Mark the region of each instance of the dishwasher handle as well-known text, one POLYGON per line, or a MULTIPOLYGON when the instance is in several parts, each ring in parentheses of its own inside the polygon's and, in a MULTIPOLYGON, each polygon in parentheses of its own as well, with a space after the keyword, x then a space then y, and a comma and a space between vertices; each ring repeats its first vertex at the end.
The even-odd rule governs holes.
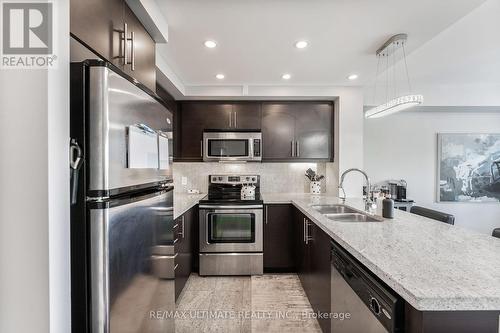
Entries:
POLYGON ((352 266, 335 253, 335 251, 332 251, 331 258, 332 256, 332 264, 343 277, 348 281, 354 280, 352 279, 354 278, 359 278, 352 266))

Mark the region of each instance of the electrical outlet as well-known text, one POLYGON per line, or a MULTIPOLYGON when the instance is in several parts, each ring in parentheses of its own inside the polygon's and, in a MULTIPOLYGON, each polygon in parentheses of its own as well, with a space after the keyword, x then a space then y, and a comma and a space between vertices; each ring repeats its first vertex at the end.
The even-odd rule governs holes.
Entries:
POLYGON ((188 183, 187 178, 188 177, 181 177, 182 186, 183 185, 187 185, 187 181, 188 183))

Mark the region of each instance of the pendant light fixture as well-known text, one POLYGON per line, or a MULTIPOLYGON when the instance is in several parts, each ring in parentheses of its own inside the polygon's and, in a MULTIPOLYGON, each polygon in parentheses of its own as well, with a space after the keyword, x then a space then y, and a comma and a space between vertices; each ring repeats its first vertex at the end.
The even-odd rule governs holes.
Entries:
POLYGON ((385 70, 386 79, 385 92, 385 102, 366 111, 365 118, 376 118, 386 116, 418 105, 423 102, 423 95, 411 94, 411 87, 406 58, 405 46, 407 39, 407 34, 398 34, 393 36, 389 39, 375 52, 378 59, 377 69, 374 87, 374 102, 376 102, 377 96, 377 86, 381 60, 386 62, 385 70), (408 93, 403 95, 399 95, 396 79, 396 57, 398 53, 402 55, 408 87, 408 93), (392 97, 390 100, 391 89, 390 80, 390 68, 392 66, 392 97))

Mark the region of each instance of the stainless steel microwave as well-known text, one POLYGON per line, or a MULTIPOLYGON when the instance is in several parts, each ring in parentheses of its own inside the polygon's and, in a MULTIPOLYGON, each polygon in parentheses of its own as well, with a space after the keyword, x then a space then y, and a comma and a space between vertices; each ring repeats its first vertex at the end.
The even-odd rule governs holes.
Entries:
POLYGON ((258 162, 262 160, 262 133, 259 131, 205 131, 203 134, 203 161, 217 161, 221 162, 254 161, 258 162))

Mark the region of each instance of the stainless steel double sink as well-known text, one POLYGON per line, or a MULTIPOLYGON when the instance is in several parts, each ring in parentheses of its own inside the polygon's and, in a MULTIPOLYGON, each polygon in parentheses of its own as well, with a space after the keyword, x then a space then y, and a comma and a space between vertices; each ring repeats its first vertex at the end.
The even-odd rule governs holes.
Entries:
POLYGON ((334 221, 341 222, 380 222, 384 220, 383 218, 367 214, 344 205, 340 204, 332 204, 330 205, 314 205, 310 207, 314 209, 329 219, 334 221))

